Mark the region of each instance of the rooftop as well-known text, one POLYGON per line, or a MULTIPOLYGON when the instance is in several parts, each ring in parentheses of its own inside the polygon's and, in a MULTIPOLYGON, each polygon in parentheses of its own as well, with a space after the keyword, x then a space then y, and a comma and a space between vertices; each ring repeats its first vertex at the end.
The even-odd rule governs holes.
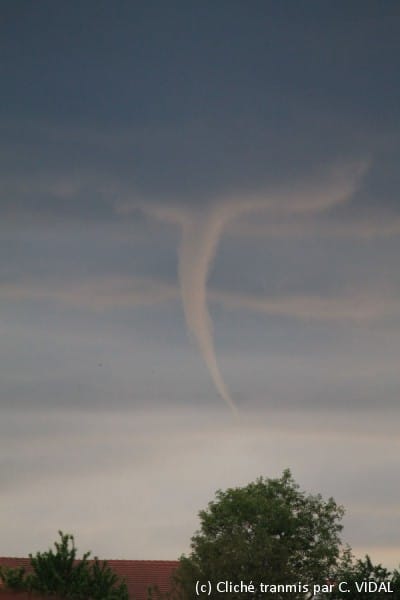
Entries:
MULTIPOLYGON (((158 560, 105 560, 109 567, 120 577, 124 579, 128 587, 129 597, 133 600, 147 600, 147 591, 150 586, 157 586, 161 592, 166 592, 171 589, 172 575, 179 563, 178 561, 158 560)), ((30 558, 0 557, 0 565, 11 568, 22 567, 30 570, 30 558)), ((24 600, 29 597, 24 594, 11 593, 2 589, 0 593, 0 600, 8 600, 8 598, 16 600, 24 600)))

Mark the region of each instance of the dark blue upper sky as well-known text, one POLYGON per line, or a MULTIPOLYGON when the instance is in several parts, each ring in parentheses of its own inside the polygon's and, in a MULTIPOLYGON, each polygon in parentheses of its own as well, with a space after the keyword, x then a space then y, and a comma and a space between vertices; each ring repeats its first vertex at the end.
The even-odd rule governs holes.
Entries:
MULTIPOLYGON (((387 188, 386 203, 393 205, 393 172, 397 163, 400 93, 400 10, 397 2, 188 2, 85 2, 23 2, 3 3, 1 25, 1 77, 3 82, 0 115, 4 144, 1 151, 5 173, 70 170, 75 172, 100 170, 126 186, 133 186, 145 198, 172 199, 186 203, 207 201, 210 196, 241 187, 257 189, 269 182, 312 171, 330 162, 351 160, 371 155, 386 171, 374 185, 387 188)), ((107 211, 101 198, 94 202, 87 195, 80 207, 94 217, 107 211)), ((42 201, 56 211, 62 208, 52 199, 42 201)))
POLYGON ((378 118, 383 123, 393 119, 399 102, 399 38, 400 10, 397 2, 250 2, 120 2, 113 4, 103 1, 39 2, 3 2, 1 20, 2 116, 86 121, 104 124, 138 124, 160 122, 180 122, 194 118, 229 121, 256 116, 267 121, 289 118, 305 108, 360 118, 378 118))

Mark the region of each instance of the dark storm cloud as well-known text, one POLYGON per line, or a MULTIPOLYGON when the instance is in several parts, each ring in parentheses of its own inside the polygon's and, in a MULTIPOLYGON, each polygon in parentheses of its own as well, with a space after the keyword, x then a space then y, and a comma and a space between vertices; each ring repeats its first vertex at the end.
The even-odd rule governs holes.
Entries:
POLYGON ((77 117, 97 121, 103 119, 125 120, 127 115, 136 121, 176 119, 177 115, 202 113, 206 103, 208 111, 237 115, 239 106, 246 112, 267 112, 266 99, 272 91, 288 102, 294 93, 306 103, 330 101, 338 109, 369 113, 383 104, 387 107, 380 120, 388 119, 398 108, 391 93, 395 84, 392 69, 398 47, 397 30, 399 11, 395 1, 378 7, 375 3, 329 4, 310 3, 307 8, 294 5, 258 2, 247 8, 238 2, 204 3, 200 6, 177 2, 136 6, 124 4, 111 8, 107 2, 70 3, 61 10, 48 1, 34 6, 26 2, 8 6, 3 13, 2 47, 8 81, 4 105, 7 112, 77 117), (101 92, 96 98, 92 94, 101 84, 101 92), (381 97, 375 93, 377 87, 383 92, 381 97))
POLYGON ((399 44, 396 32, 399 15, 393 2, 380 11, 372 4, 358 11, 352 8, 313 4, 313 9, 287 9, 277 4, 255 4, 247 11, 238 3, 192 6, 176 3, 146 7, 121 6, 113 10, 105 3, 72 4, 60 12, 47 2, 34 7, 24 3, 6 10, 2 45, 7 86, 1 115, 4 128, 1 147, 3 175, 1 199, 3 215, 47 217, 113 220, 115 203, 129 201, 132 205, 156 202, 201 205, 233 191, 258 191, 273 183, 313 177, 328 164, 372 158, 370 203, 395 205, 395 169, 398 146, 393 140, 393 128, 398 129, 397 110, 400 87, 394 75, 398 70, 399 44))
POLYGON ((61 221, 72 218, 85 222, 118 220, 114 207, 125 203, 139 208, 130 215, 131 222, 144 227, 147 221, 139 209, 148 203, 192 207, 206 206, 223 195, 255 193, 291 182, 293 186, 305 179, 317 178, 332 165, 351 163, 368 159, 370 168, 363 187, 354 201, 356 215, 366 207, 396 211, 399 205, 395 202, 398 185, 397 165, 398 146, 356 132, 346 125, 332 127, 327 114, 326 122, 319 126, 306 114, 300 126, 283 124, 280 129, 276 123, 264 123, 262 119, 239 124, 208 120, 184 123, 158 130, 131 129, 127 132, 105 132, 98 141, 98 131, 76 131, 71 141, 69 131, 46 125, 31 127, 27 125, 23 144, 19 141, 21 125, 6 128, 11 140, 2 140, 2 178, 0 202, 3 217, 13 220, 28 215, 39 221, 51 218, 61 221))

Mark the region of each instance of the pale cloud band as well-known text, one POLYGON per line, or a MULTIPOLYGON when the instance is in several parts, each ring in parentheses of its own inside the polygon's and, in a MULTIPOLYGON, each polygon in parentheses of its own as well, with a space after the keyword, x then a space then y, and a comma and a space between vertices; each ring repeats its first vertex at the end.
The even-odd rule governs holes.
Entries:
MULTIPOLYGON (((207 298, 211 303, 220 305, 229 310, 240 310, 268 315, 292 318, 310 321, 337 321, 370 322, 398 315, 400 311, 400 303, 395 290, 356 289, 332 296, 305 294, 283 294, 271 296, 264 294, 249 294, 212 288, 207 291, 207 298)), ((150 307, 165 303, 179 302, 181 293, 179 287, 175 284, 149 279, 129 277, 104 277, 79 281, 38 283, 26 281, 0 284, 0 298, 3 303, 11 302, 15 303, 28 301, 41 302, 50 302, 67 306, 72 309, 99 312, 115 309, 134 309, 140 307, 150 307)))

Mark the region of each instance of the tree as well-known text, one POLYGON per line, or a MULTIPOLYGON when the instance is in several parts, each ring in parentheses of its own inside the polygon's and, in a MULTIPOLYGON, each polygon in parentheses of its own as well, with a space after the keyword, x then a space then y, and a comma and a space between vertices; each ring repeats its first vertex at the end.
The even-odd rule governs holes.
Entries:
POLYGON ((311 597, 310 592, 298 585, 324 581, 330 576, 338 560, 341 543, 339 535, 342 529, 341 520, 345 511, 331 498, 325 502, 320 495, 306 495, 295 482, 289 470, 285 470, 279 479, 258 479, 245 487, 217 491, 215 500, 209 503, 207 509, 200 511, 200 529, 192 538, 190 555, 181 557, 176 579, 177 587, 175 596, 191 600, 195 595, 196 582, 211 582, 212 590, 210 596, 208 588, 198 589, 200 598, 221 598, 221 590, 216 589, 217 582, 231 582, 236 585, 254 583, 255 589, 237 591, 223 588, 225 599, 290 598, 311 597), (290 589, 261 589, 261 583, 277 586, 292 585, 290 589))
POLYGON ((335 571, 334 580, 335 586, 332 593, 326 595, 327 600, 382 600, 386 599, 395 600, 400 600, 400 573, 396 570, 391 572, 380 564, 374 565, 367 554, 364 559, 356 559, 348 547, 343 553, 335 571), (370 590, 368 585, 373 585, 370 590), (390 584, 390 592, 387 585, 390 584))
POLYGON ((96 556, 92 561, 89 560, 90 552, 86 552, 81 559, 77 559, 77 551, 73 536, 59 531, 60 541, 54 543, 55 551, 51 549, 44 553, 37 552, 35 556, 29 555, 32 570, 27 574, 24 569, 5 569, 0 571, 0 576, 6 587, 17 590, 23 590, 40 593, 44 595, 55 595, 68 600, 128 600, 128 594, 126 584, 117 577, 106 562, 100 562, 96 556))

